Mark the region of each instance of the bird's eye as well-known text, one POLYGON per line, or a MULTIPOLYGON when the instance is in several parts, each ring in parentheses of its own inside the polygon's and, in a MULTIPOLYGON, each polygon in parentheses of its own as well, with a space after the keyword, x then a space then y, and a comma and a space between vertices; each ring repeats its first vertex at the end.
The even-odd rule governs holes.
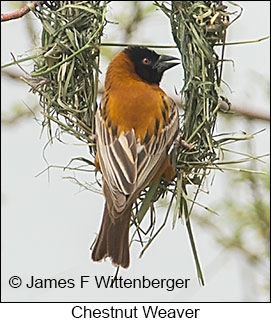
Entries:
POLYGON ((143 58, 142 61, 143 64, 146 65, 150 65, 151 61, 151 60, 147 58, 143 58))

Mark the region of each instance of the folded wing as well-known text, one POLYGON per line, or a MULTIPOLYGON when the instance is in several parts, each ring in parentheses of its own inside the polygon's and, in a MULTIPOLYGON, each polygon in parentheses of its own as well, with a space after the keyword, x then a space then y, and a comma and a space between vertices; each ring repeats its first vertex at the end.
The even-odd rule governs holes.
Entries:
POLYGON ((106 122, 102 116, 102 106, 97 110, 96 119, 97 149, 100 167, 102 172, 104 185, 103 187, 107 202, 111 211, 111 215, 115 218, 119 217, 135 200, 137 196, 150 182, 161 166, 176 135, 179 127, 178 113, 177 108, 173 100, 169 99, 170 103, 168 121, 159 134, 153 134, 147 143, 142 143, 136 138, 135 129, 125 133, 121 133, 117 136, 106 124, 106 122))

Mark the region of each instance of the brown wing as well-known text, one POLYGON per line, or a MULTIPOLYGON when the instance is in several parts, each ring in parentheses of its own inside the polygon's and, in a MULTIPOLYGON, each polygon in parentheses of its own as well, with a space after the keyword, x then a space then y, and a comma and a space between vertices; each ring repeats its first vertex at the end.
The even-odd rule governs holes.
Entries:
POLYGON ((168 121, 160 133, 151 137, 147 144, 142 144, 137 140, 134 129, 129 132, 119 134, 118 138, 107 126, 101 114, 102 106, 97 110, 96 117, 97 150, 99 162, 103 177, 103 187, 107 202, 114 218, 120 216, 125 210, 129 206, 134 202, 139 192, 145 188, 156 174, 164 159, 177 133, 179 125, 178 114, 177 108, 173 100, 169 99, 170 103, 168 121))

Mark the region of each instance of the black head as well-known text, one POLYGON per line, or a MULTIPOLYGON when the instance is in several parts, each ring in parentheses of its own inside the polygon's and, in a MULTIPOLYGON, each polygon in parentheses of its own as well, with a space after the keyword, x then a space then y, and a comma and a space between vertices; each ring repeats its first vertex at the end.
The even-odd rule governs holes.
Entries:
POLYGON ((159 55, 155 52, 145 47, 135 46, 125 49, 125 53, 127 54, 134 64, 136 73, 145 81, 149 83, 154 83, 159 85, 163 74, 166 70, 180 63, 178 62, 168 62, 174 60, 179 60, 176 58, 171 56, 165 55, 159 55))

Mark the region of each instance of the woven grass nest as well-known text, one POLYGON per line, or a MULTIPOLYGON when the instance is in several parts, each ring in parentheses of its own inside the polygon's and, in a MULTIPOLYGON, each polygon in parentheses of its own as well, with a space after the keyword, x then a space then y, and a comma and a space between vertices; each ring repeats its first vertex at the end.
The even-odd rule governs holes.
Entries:
MULTIPOLYGON (((237 17, 230 22, 230 14, 222 1, 177 1, 165 2, 155 1, 154 4, 167 15, 170 20, 173 38, 180 52, 185 74, 184 85, 181 92, 184 102, 180 131, 180 139, 177 151, 176 176, 170 184, 162 180, 146 188, 141 194, 134 206, 132 221, 135 230, 131 240, 140 240, 143 246, 142 254, 161 230, 166 223, 171 209, 173 208, 173 227, 178 217, 184 218, 189 235, 200 282, 204 284, 189 219, 198 194, 205 179, 211 169, 222 169, 224 164, 222 160, 225 144, 244 139, 226 135, 214 135, 214 131, 218 112, 224 99, 219 94, 224 56, 224 49, 227 29, 237 17), (155 201, 165 196, 170 197, 164 221, 159 228, 155 229, 155 201), (150 220, 147 230, 143 228, 141 221, 149 210, 150 220), (192 196, 188 192, 188 185, 194 189, 192 196), (143 236, 147 236, 147 243, 143 243, 143 236)), ((93 158, 95 154, 94 119, 97 103, 101 39, 106 22, 106 11, 109 1, 44 1, 39 4, 34 12, 42 24, 41 45, 34 60, 34 70, 31 75, 31 80, 26 80, 40 96, 40 103, 44 118, 42 126, 48 129, 49 136, 61 139, 61 133, 68 133, 89 146, 93 158), (52 123, 57 124, 57 131, 53 133, 52 123)), ((93 159, 87 161, 91 166, 93 159)))

